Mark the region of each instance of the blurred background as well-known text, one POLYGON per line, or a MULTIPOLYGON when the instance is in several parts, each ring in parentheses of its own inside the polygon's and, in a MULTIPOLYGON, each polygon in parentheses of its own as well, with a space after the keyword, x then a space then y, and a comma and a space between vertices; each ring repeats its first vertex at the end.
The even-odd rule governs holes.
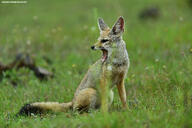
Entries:
POLYGON ((99 17, 103 17, 106 23, 111 27, 119 16, 124 16, 126 23, 126 28, 124 36, 130 51, 131 50, 137 51, 139 47, 145 48, 154 47, 149 45, 159 46, 159 43, 161 47, 171 48, 173 45, 180 44, 189 44, 192 37, 190 36, 191 24, 192 3, 191 0, 147 0, 143 1, 137 0, 132 1, 128 0, 116 0, 112 1, 108 0, 99 1, 89 0, 82 1, 70 0, 58 0, 54 1, 50 0, 42 1, 29 1, 25 4, 0 4, 0 13, 1 27, 0 32, 1 36, 0 40, 1 46, 0 53, 1 51, 1 57, 18 51, 25 51, 40 54, 62 55, 64 52, 71 51, 79 53, 78 49, 84 49, 83 52, 89 52, 88 49, 90 45, 94 43, 98 36, 97 19, 99 17), (147 18, 141 18, 141 15, 147 10, 154 15, 149 13, 147 18), (57 52, 50 52, 55 50, 57 52))
MULTIPOLYGON (((35 59, 36 64, 41 66, 54 73, 54 78, 47 81, 41 81, 37 80, 31 71, 27 69, 7 71, 3 73, 4 76, 9 75, 0 82, 0 112, 2 124, 6 124, 2 120, 5 118, 10 121, 7 116, 13 112, 17 112, 22 105, 27 102, 42 101, 60 101, 58 102, 68 101, 73 98, 73 93, 83 77, 89 66, 102 56, 100 52, 91 51, 90 46, 96 41, 99 36, 99 30, 97 26, 97 21, 98 17, 102 17, 109 26, 113 25, 119 16, 123 16, 125 20, 125 31, 123 37, 126 43, 131 63, 128 75, 126 81, 129 105, 134 109, 136 107, 141 108, 147 108, 151 114, 158 116, 158 112, 170 110, 179 115, 170 115, 170 118, 174 118, 176 122, 183 116, 183 109, 187 111, 191 105, 190 97, 192 96, 192 87, 191 89, 192 80, 191 76, 192 68, 192 0, 97 0, 40 0, 26 0, 27 4, 6 4, 0 3, 0 62, 4 64, 10 63, 18 53, 27 53, 35 59), (17 82, 17 86, 13 88, 10 79, 17 82), (152 107, 155 110, 151 111, 152 107)), ((117 95, 114 104, 114 109, 121 105, 117 95)), ((164 120, 162 115, 160 119, 164 120)))

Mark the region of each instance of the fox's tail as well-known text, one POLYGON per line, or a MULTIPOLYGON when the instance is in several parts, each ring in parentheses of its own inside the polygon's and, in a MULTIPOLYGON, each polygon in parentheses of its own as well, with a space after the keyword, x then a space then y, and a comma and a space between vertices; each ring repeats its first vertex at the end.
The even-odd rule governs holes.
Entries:
POLYGON ((72 107, 72 102, 65 103, 51 102, 37 102, 35 103, 27 104, 22 107, 19 112, 18 115, 26 115, 37 114, 41 114, 47 111, 60 112, 65 112, 71 109, 72 107))

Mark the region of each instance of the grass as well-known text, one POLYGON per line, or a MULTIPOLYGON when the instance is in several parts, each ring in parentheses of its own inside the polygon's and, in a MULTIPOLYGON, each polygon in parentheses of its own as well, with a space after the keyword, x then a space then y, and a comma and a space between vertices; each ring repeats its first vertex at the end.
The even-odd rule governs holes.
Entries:
POLYGON ((109 0, 101 0, 93 1, 87 0, 81 1, 69 0, 61 1, 63 0, 51 1, 53 0, 41 1, 33 0, 24 5, 20 4, 0 4, 0 62, 8 63, 13 59, 15 54, 19 52, 29 52, 35 59, 37 64, 55 72, 55 77, 46 81, 39 81, 32 72, 26 69, 9 71, 3 74, 10 74, 10 78, 3 79, 0 83, 0 128, 31 128, 35 127, 42 128, 49 127, 47 128, 80 127, 108 127, 112 128, 121 127, 192 127, 192 85, 192 22, 192 10, 187 4, 187 0, 148 0, 144 1, 136 0, 114 0, 113 2, 109 0), (90 47, 96 40, 99 35, 97 24, 97 18, 102 17, 111 27, 119 15, 123 15, 126 21, 125 28, 124 39, 127 44, 127 48, 131 62, 129 71, 125 82, 126 86, 129 110, 122 110, 120 101, 116 89, 114 102, 108 114, 104 116, 100 111, 94 111, 90 113, 81 115, 77 113, 63 113, 49 114, 44 117, 37 116, 27 117, 14 117, 23 104, 38 101, 51 101, 66 102, 71 100, 74 92, 90 65, 100 58, 101 53, 91 51, 90 47), (142 21, 137 17, 141 9, 155 5, 160 8, 161 14, 160 19, 154 20, 142 21), (11 85, 10 79, 18 79, 18 84, 17 88, 11 85), (47 64, 43 58, 45 56, 49 58, 54 62, 51 65, 47 64))

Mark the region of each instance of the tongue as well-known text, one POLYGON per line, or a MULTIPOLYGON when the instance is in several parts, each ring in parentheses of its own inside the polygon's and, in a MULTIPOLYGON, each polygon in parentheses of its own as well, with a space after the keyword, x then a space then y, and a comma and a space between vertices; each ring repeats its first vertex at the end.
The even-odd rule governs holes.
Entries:
POLYGON ((105 50, 101 50, 103 51, 102 62, 104 62, 107 58, 107 51, 105 50))

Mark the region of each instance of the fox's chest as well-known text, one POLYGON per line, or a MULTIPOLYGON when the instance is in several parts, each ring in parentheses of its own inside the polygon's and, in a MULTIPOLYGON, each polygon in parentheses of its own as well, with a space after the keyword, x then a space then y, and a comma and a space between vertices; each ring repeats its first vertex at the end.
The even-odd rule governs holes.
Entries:
POLYGON ((106 67, 107 71, 110 76, 109 79, 110 77, 111 84, 111 88, 115 85, 117 85, 123 78, 124 80, 124 78, 126 74, 128 69, 128 65, 126 64, 120 65, 116 65, 110 64, 112 65, 107 65, 106 67))

